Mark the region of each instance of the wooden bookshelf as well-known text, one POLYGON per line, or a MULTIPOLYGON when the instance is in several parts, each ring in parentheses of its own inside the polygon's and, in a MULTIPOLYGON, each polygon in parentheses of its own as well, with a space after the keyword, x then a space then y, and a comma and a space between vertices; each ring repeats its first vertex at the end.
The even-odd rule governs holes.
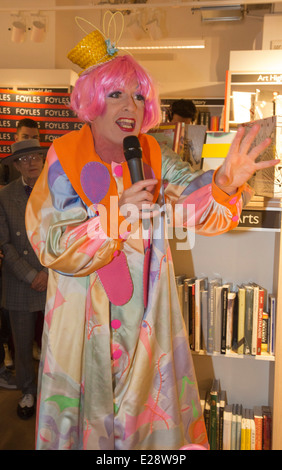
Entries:
POLYGON ((256 196, 244 210, 275 212, 275 222, 273 227, 249 227, 242 224, 240 228, 227 233, 213 237, 195 236, 195 245, 190 251, 176 250, 177 240, 173 239, 170 243, 175 266, 176 275, 186 274, 188 278, 205 276, 212 278, 219 275, 225 282, 231 282, 238 284, 250 282, 255 282, 266 288, 268 293, 275 293, 277 297, 277 306, 275 356, 249 356, 228 354, 224 355, 219 353, 207 354, 204 350, 197 353, 192 353, 195 369, 200 390, 207 390, 214 378, 220 379, 222 388, 226 390, 229 403, 240 402, 246 407, 265 405, 271 405, 273 413, 272 449, 277 450, 282 450, 282 319, 281 311, 282 307, 282 273, 281 224, 282 204, 280 200, 273 200, 256 196), (279 214, 279 225, 277 228, 277 214, 279 214))

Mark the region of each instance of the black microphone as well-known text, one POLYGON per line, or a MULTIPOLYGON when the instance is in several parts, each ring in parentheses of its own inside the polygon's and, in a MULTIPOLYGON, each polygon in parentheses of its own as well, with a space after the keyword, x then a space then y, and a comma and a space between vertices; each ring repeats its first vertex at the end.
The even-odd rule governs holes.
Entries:
POLYGON ((130 174, 131 178, 132 184, 145 179, 144 174, 142 158, 142 149, 140 145, 139 139, 135 136, 126 136, 123 141, 123 148, 125 157, 128 164, 130 174))

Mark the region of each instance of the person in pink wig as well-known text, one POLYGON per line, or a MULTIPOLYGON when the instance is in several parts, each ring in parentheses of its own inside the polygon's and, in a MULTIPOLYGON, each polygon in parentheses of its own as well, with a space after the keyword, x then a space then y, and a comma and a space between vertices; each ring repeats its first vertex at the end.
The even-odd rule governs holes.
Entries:
MULTIPOLYGON (((49 268, 49 277, 38 391, 37 449, 154 450, 176 450, 192 444, 209 448, 186 330, 179 304, 169 243, 166 233, 168 221, 165 207, 183 207, 183 226, 204 235, 212 236, 229 230, 237 226, 242 206, 251 197, 251 190, 246 183, 252 173, 264 165, 254 160, 268 144, 269 140, 250 151, 250 146, 259 129, 255 128, 243 139, 244 129, 239 129, 225 162, 216 172, 192 172, 189 166, 168 148, 161 148, 154 138, 145 133, 159 122, 160 112, 157 92, 148 73, 129 55, 120 56, 110 42, 102 40, 104 49, 89 47, 92 62, 87 63, 72 92, 71 105, 84 124, 80 130, 71 132, 55 140, 48 153, 46 164, 29 201, 26 216, 27 229, 30 241, 42 264, 49 268), (145 179, 132 184, 128 165, 124 155, 123 142, 126 136, 137 136, 140 142, 145 179), (147 222, 144 230, 143 217, 147 222)), ((76 48, 70 58, 83 56, 76 48)))

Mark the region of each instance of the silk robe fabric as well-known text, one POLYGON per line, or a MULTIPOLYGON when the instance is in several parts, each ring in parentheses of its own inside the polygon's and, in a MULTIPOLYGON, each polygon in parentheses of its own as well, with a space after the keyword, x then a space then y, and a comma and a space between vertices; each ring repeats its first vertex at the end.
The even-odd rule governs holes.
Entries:
MULTIPOLYGON (((80 148, 86 148, 89 162, 99 163, 99 176, 95 180, 100 189, 92 201, 94 205, 88 206, 74 189, 61 163, 66 167, 66 158, 61 156, 64 146, 51 147, 48 153, 46 165, 33 191, 27 208, 26 219, 27 230, 30 241, 42 264, 50 269, 39 379, 37 423, 37 449, 154 450, 177 449, 189 443, 208 445, 191 355, 177 295, 174 270, 168 240, 165 236, 166 220, 163 214, 157 227, 151 223, 147 239, 135 236, 141 223, 136 222, 118 238, 112 238, 104 233, 96 203, 106 195, 103 181, 108 171, 116 186, 114 191, 119 196, 123 192, 127 163, 104 165, 95 152, 93 141, 89 127, 85 126, 82 131, 71 133, 70 139, 76 143, 70 150, 69 161, 81 158, 80 148)), ((241 188, 236 195, 228 196, 213 184, 213 173, 193 173, 179 157, 167 149, 163 149, 162 162, 162 178, 158 200, 176 207, 176 203, 195 205, 195 226, 198 233, 213 235, 224 232, 237 225, 242 205, 242 194, 249 196, 248 187, 241 188)), ((84 182, 86 193, 90 186, 84 182)))

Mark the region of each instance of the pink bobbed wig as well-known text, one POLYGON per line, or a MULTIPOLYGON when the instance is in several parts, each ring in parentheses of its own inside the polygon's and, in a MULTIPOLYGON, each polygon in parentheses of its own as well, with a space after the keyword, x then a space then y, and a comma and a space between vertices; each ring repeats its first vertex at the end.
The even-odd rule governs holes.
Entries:
POLYGON ((105 97, 110 93, 117 90, 121 90, 126 86, 137 80, 140 88, 137 91, 145 97, 145 106, 143 123, 141 129, 142 133, 146 132, 160 122, 160 110, 158 94, 151 78, 145 70, 129 55, 124 55, 115 58, 81 75, 77 81, 71 96, 71 107, 82 121, 90 123, 96 117, 103 114, 105 107, 105 97))

